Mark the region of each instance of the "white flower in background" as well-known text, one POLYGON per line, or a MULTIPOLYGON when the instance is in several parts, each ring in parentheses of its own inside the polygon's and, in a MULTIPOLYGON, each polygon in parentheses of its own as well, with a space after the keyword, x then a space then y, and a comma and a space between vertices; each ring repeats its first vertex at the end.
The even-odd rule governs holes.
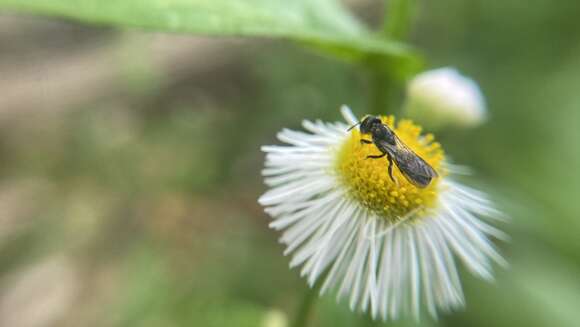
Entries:
POLYGON ((421 129, 408 120, 401 120, 396 125, 393 117, 381 117, 383 122, 389 125, 404 143, 433 167, 439 174, 426 188, 417 188, 403 177, 397 167, 393 169, 397 184, 391 180, 387 172, 388 162, 386 158, 366 160, 366 155, 379 153, 373 144, 364 145, 360 143, 361 134, 357 128, 347 133, 348 126, 357 122, 349 108, 343 107, 342 112, 348 124, 303 121, 303 126, 309 133, 285 129, 278 133, 278 139, 289 145, 281 146, 265 146, 261 149, 267 153, 263 172, 266 184, 271 188, 258 200, 273 219, 270 228, 283 231, 280 241, 286 245, 285 255, 292 254, 291 267, 301 266, 301 275, 306 277, 310 287, 321 278, 321 294, 336 289, 338 299, 348 297, 351 309, 369 310, 374 318, 395 319, 403 314, 411 314, 418 318, 422 306, 434 317, 438 310, 446 311, 464 306, 464 298, 455 261, 461 261, 474 275, 492 281, 492 262, 505 263, 488 237, 505 238, 505 234, 491 225, 489 221, 501 217, 484 194, 454 181, 446 165, 443 150, 430 134, 421 135, 421 129))
POLYGON ((483 96, 476 82, 462 75, 456 70, 452 68, 442 68, 424 72, 414 77, 407 85, 407 95, 405 108, 409 117, 433 128, 449 125, 468 127, 479 125, 486 120, 486 108, 483 96))
POLYGON ((272 309, 268 311, 267 311, 263 318, 261 325, 263 327, 286 327, 289 325, 287 316, 286 315, 283 311, 276 309, 272 309))

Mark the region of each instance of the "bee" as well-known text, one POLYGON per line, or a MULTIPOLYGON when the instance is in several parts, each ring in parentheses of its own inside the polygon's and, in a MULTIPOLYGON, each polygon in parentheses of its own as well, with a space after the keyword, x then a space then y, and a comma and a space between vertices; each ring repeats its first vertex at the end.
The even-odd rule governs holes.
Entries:
POLYGON ((391 128, 382 122, 380 118, 370 115, 368 115, 360 122, 350 127, 348 131, 360 124, 360 132, 364 135, 371 135, 373 141, 363 138, 360 139, 361 144, 374 144, 381 153, 378 155, 368 155, 366 159, 377 159, 386 156, 389 162, 388 171, 390 177, 393 182, 397 183, 393 175, 393 163, 395 163, 401 173, 408 181, 417 187, 424 188, 428 186, 433 178, 437 177, 438 175, 434 168, 403 143, 391 128))

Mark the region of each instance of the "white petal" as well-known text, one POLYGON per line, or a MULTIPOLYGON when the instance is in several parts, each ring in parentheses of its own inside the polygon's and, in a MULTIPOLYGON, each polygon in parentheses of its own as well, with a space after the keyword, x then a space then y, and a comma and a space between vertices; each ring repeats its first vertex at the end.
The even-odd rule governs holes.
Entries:
POLYGON ((340 109, 342 115, 346 122, 351 125, 358 123, 358 120, 354 114, 353 114, 351 109, 347 106, 346 105, 342 105, 340 109))

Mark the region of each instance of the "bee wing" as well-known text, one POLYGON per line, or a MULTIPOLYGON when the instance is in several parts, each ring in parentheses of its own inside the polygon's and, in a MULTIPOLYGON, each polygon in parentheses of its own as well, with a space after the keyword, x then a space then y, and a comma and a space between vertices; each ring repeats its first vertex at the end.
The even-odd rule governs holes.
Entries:
POLYGON ((411 183, 418 187, 426 187, 434 177, 438 176, 437 172, 424 160, 408 147, 395 135, 396 143, 397 143, 396 148, 391 154, 399 169, 407 179, 411 183))

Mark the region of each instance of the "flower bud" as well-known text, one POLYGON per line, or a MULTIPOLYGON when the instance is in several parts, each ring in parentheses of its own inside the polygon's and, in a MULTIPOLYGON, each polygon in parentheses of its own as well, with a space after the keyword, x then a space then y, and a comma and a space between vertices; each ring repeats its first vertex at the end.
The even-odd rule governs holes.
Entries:
POLYGON ((445 67, 420 73, 407 84, 407 95, 405 109, 408 116, 419 123, 435 129, 450 125, 465 127, 471 127, 476 126, 484 122, 486 117, 485 101, 479 87, 475 81, 462 75, 454 68, 445 67))
POLYGON ((272 309, 268 311, 267 311, 262 321, 262 322, 261 326, 266 327, 287 327, 288 325, 288 321, 287 317, 285 313, 277 309, 272 309))

